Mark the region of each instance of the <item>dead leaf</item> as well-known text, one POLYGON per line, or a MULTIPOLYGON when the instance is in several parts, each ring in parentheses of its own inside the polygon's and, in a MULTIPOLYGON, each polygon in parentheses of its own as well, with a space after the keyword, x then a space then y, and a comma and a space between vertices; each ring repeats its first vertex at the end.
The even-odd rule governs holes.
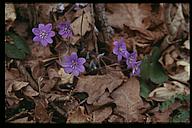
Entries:
POLYGON ((115 27, 123 29, 123 26, 124 24, 128 26, 134 26, 140 28, 147 29, 145 28, 149 27, 149 23, 144 24, 143 21, 144 19, 148 18, 151 14, 151 8, 150 4, 117 4, 107 4, 108 11, 109 10, 113 12, 111 13, 107 13, 106 11, 106 15, 110 25, 115 27))
POLYGON ((71 25, 74 35, 71 40, 71 43, 74 45, 81 37, 81 33, 83 37, 84 36, 86 32, 91 30, 91 24, 93 23, 92 19, 93 19, 91 15, 90 11, 86 11, 86 12, 75 20, 71 25), (82 25, 82 34, 81 31, 81 23, 82 25), (82 18, 83 16, 83 20, 82 22, 82 18))
POLYGON ((59 82, 59 84, 73 83, 74 76, 70 74, 65 73, 63 68, 59 68, 61 69, 58 71, 58 74, 61 79, 59 82))
POLYGON ((47 103, 46 99, 39 99, 35 101, 36 106, 35 107, 35 113, 34 117, 37 122, 42 123, 46 123, 50 122, 51 119, 50 118, 46 109, 48 107, 48 103, 47 103))
POLYGON ((89 116, 85 114, 85 108, 83 106, 79 106, 74 112, 70 113, 67 119, 67 122, 65 123, 86 123, 90 122, 90 118, 89 120, 90 117, 89 116))
POLYGON ((162 84, 165 86, 163 87, 159 87, 155 89, 150 93, 148 97, 153 100, 158 101, 165 101, 171 98, 171 97, 176 95, 177 94, 181 94, 188 95, 190 92, 188 87, 183 84, 180 83, 176 81, 170 81, 170 83, 166 83, 162 84))
POLYGON ((108 122, 113 123, 117 122, 118 123, 123 123, 123 118, 119 116, 113 114, 109 117, 108 122))
POLYGON ((105 107, 107 108, 100 109, 93 112, 93 122, 96 123, 102 123, 105 119, 109 117, 109 114, 110 116, 112 112, 112 108, 110 107, 105 107))
POLYGON ((23 89, 23 94, 29 97, 38 96, 40 94, 38 92, 34 90, 31 86, 28 86, 23 89))
POLYGON ((26 82, 20 81, 22 82, 17 81, 13 81, 13 88, 15 91, 19 91, 20 90, 24 87, 25 87, 30 83, 26 82))
POLYGON ((110 93, 107 91, 105 91, 103 95, 100 96, 98 100, 97 100, 92 104, 95 106, 100 106, 100 107, 106 104, 113 102, 113 99, 109 97, 110 93))
POLYGON ((80 92, 84 92, 88 93, 89 96, 86 103, 91 104, 99 98, 99 97, 106 91, 104 90, 108 88, 109 92, 111 92, 120 85, 123 81, 124 76, 122 72, 118 71, 112 71, 113 69, 111 68, 112 70, 109 69, 109 71, 108 73, 104 75, 88 76, 83 76, 79 77, 79 79, 76 88, 75 86, 75 91, 80 92), (90 82, 91 80, 91 84, 90 82))
POLYGON ((32 120, 30 121, 29 122, 28 117, 22 117, 24 118, 20 118, 10 122, 11 123, 34 123, 36 122, 32 120))
POLYGON ((14 22, 16 18, 16 14, 14 4, 8 3, 10 4, 5 4, 5 26, 6 24, 5 30, 7 30, 8 31, 10 27, 12 27, 14 22))
POLYGON ((47 70, 49 78, 49 79, 58 78, 59 76, 58 72, 53 68, 48 68, 48 72, 47 70))
POLYGON ((111 96, 114 100, 114 103, 118 106, 115 108, 115 112, 116 112, 125 118, 125 122, 138 122, 139 120, 139 116, 140 116, 138 108, 143 106, 143 104, 142 100, 140 96, 140 85, 138 80, 134 77, 133 78, 129 78, 126 82, 111 94, 111 96))
POLYGON ((150 118, 152 118, 152 122, 155 123, 168 123, 170 119, 170 114, 175 110, 180 107, 181 107, 182 104, 181 103, 176 101, 175 103, 174 103, 168 108, 162 112, 155 112, 153 116, 150 118))

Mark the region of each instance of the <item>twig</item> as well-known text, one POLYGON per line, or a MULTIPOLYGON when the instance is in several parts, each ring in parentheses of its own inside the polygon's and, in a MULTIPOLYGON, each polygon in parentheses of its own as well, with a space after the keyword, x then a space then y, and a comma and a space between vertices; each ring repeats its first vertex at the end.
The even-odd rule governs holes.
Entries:
POLYGON ((52 102, 50 104, 56 111, 62 115, 62 116, 67 117, 67 113, 63 110, 57 106, 52 102))
POLYGON ((28 80, 30 82, 30 86, 35 90, 38 91, 38 86, 36 82, 35 83, 35 79, 34 81, 33 79, 26 69, 18 59, 16 62, 18 69, 23 75, 27 82, 28 80))
POLYGON ((12 121, 13 120, 24 114, 27 114, 28 112, 28 110, 26 110, 21 112, 17 114, 16 114, 10 118, 5 121, 7 122, 12 121))

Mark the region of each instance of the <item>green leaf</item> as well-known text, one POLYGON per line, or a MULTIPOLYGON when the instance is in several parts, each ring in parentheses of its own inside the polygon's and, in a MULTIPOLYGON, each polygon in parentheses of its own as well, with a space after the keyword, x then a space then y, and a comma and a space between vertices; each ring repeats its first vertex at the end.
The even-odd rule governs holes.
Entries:
POLYGON ((10 37, 11 39, 12 37, 13 42, 17 49, 18 49, 25 53, 29 54, 30 53, 30 49, 26 43, 24 39, 14 33, 10 32, 6 32, 6 35, 10 37))
POLYGON ((155 83, 157 84, 161 84, 168 80, 168 77, 165 73, 163 68, 159 62, 155 62, 157 63, 152 63, 151 66, 149 76, 150 74, 150 80, 155 83))
POLYGON ((146 55, 142 61, 142 63, 140 67, 141 71, 140 75, 141 73, 141 78, 145 79, 146 80, 150 79, 149 78, 149 76, 150 66, 151 68, 149 60, 146 55))
POLYGON ((182 109, 177 109, 180 111, 175 115, 174 115, 171 121, 172 122, 176 123, 180 123, 183 122, 184 123, 188 121, 190 116, 190 112, 182 109))
POLYGON ((172 105, 175 101, 175 97, 170 98, 172 99, 167 100, 162 103, 161 102, 160 109, 162 111, 170 107, 170 105, 172 105))
POLYGON ((140 82, 140 89, 141 87, 140 91, 140 95, 144 98, 146 99, 148 96, 151 90, 150 91, 149 87, 143 79, 141 79, 140 82))
POLYGON ((18 49, 17 48, 15 45, 11 44, 5 43, 5 53, 8 57, 18 59, 24 59, 25 57, 25 53, 22 51, 18 49))
POLYGON ((160 58, 161 54, 160 48, 157 47, 153 47, 152 52, 152 54, 151 59, 153 63, 156 62, 158 62, 159 58, 160 58))

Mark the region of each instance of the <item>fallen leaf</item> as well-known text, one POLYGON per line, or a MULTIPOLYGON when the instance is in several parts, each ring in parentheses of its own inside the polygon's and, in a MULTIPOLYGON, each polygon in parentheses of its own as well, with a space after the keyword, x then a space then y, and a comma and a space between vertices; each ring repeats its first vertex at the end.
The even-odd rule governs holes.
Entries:
POLYGON ((93 112, 93 123, 102 123, 105 119, 109 117, 109 114, 110 116, 112 112, 112 108, 110 107, 105 107, 107 108, 99 109, 93 112))
POLYGON ((70 113, 67 119, 67 122, 65 123, 86 123, 90 122, 90 118, 89 120, 90 117, 89 116, 85 114, 85 108, 83 106, 79 106, 74 112, 70 113))
POLYGON ((107 9, 111 11, 112 11, 112 13, 106 12, 106 14, 109 24, 112 26, 123 29, 123 26, 124 24, 128 26, 134 26, 140 28, 147 29, 145 28, 149 27, 149 23, 144 24, 142 21, 150 16, 151 16, 151 8, 150 4, 117 4, 107 4, 107 9))
POLYGON ((141 116, 138 109, 143 106, 143 104, 142 100, 140 96, 140 85, 138 80, 134 77, 133 77, 131 78, 130 78, 121 86, 111 94, 111 96, 114 100, 114 102, 116 105, 116 107, 114 111, 116 112, 125 118, 125 122, 138 122, 139 120, 139 116, 141 116))
POLYGON ((97 100, 92 104, 95 106, 99 106, 100 107, 106 104, 113 102, 113 99, 109 97, 110 93, 107 91, 105 91, 103 95, 100 96, 98 100, 97 100))
POLYGON ((180 83, 176 81, 171 81, 170 83, 166 83, 162 84, 165 86, 163 87, 159 87, 155 89, 149 94, 148 98, 149 98, 156 101, 165 101, 171 98, 171 97, 177 95, 175 94, 179 94, 188 95, 190 93, 189 88, 183 84, 180 83))
POLYGON ((73 83, 74 76, 70 74, 65 73, 63 68, 60 68, 58 72, 58 74, 61 80, 60 79, 59 84, 73 83))
POLYGON ((17 81, 13 81, 13 88, 15 91, 19 91, 20 90, 24 87, 25 87, 30 83, 26 82, 20 81, 22 82, 17 81))
POLYGON ((108 73, 104 75, 88 76, 83 76, 79 77, 79 79, 76 88, 75 86, 75 91, 80 92, 84 92, 88 93, 89 96, 86 103, 91 104, 99 98, 105 91, 105 89, 109 88, 108 89, 110 93, 122 83, 123 81, 124 76, 122 72, 120 71, 111 71, 115 69, 110 68, 112 70, 108 69, 109 71, 108 73), (91 84, 90 82, 91 80, 91 84))
POLYGON ((6 30, 10 30, 8 29, 13 26, 13 22, 14 22, 16 18, 16 14, 14 4, 8 3, 10 4, 5 4, 5 22, 6 28, 5 26, 6 30))
POLYGON ((113 123, 117 122, 118 123, 123 123, 123 118, 119 116, 113 114, 111 115, 110 116, 108 120, 108 122, 113 123))
POLYGON ((38 96, 40 94, 38 92, 34 90, 31 86, 28 86, 23 89, 23 94, 29 97, 38 96))
POLYGON ((20 118, 10 122, 11 123, 23 123, 21 124, 26 123, 34 123, 36 122, 32 120, 30 121, 29 122, 28 117, 22 117, 24 118, 20 118))
POLYGON ((37 122, 42 123, 46 123, 50 122, 50 118, 46 109, 48 106, 48 104, 46 100, 44 99, 39 99, 35 100, 35 113, 34 117, 37 122))
POLYGON ((86 11, 86 12, 75 20, 71 25, 74 35, 71 40, 73 40, 70 42, 74 45, 81 37, 82 36, 84 36, 86 32, 91 30, 91 24, 93 24, 93 20, 92 22, 93 19, 91 15, 90 11, 86 11), (82 28, 81 30, 81 26, 82 24, 82 28), (82 19, 83 17, 83 21, 82 19))
POLYGON ((163 112, 156 112, 155 111, 154 116, 150 117, 152 118, 152 122, 157 123, 168 123, 170 119, 170 114, 175 110, 181 106, 181 103, 180 102, 176 102, 174 103, 168 108, 163 112))

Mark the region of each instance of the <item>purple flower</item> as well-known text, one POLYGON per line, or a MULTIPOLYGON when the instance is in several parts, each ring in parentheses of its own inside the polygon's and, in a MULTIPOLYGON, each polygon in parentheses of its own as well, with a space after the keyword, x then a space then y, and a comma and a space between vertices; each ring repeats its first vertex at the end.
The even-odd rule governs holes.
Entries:
POLYGON ((137 52, 135 51, 131 53, 127 52, 126 58, 126 62, 127 66, 128 69, 133 67, 133 66, 136 61, 137 56, 137 52))
POLYGON ((115 46, 113 50, 113 52, 116 56, 117 54, 118 60, 119 61, 121 61, 123 56, 124 57, 126 58, 127 56, 126 44, 125 43, 122 37, 120 41, 121 42, 116 41, 115 40, 113 44, 115 45, 115 46))
POLYGON ((52 30, 52 24, 50 23, 46 25, 42 24, 40 24, 39 23, 38 28, 33 28, 32 31, 35 35, 35 38, 34 36, 33 41, 38 42, 40 42, 43 46, 47 46, 48 42, 49 44, 53 43, 53 41, 51 37, 55 36, 55 32, 50 30, 52 30))
POLYGON ((72 29, 70 25, 70 22, 68 21, 67 21, 60 23, 58 26, 59 30, 59 34, 64 38, 68 38, 72 36, 73 34, 72 33, 72 29))
POLYGON ((81 73, 79 72, 84 72, 85 70, 84 66, 82 65, 87 61, 83 58, 78 58, 77 53, 74 52, 70 55, 72 56, 65 56, 64 59, 60 64, 64 69, 65 72, 68 73, 72 73, 72 75, 77 76, 81 73))
POLYGON ((143 61, 137 61, 139 62, 134 62, 133 64, 131 76, 140 76, 140 66, 142 62, 143 61))

